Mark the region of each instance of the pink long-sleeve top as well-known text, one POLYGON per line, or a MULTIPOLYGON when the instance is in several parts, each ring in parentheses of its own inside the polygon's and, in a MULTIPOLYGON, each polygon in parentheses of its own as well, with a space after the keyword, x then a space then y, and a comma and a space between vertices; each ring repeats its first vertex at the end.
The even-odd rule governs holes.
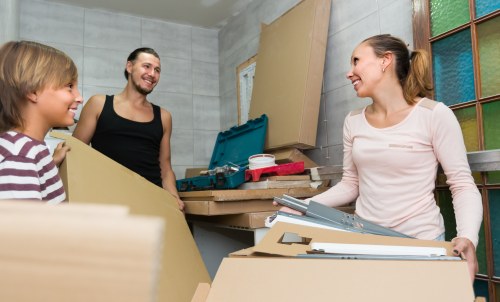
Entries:
POLYGON ((343 176, 341 182, 322 194, 314 196, 312 200, 334 207, 343 205, 356 200, 356 214, 363 218, 381 225, 420 239, 433 240, 444 232, 444 223, 433 194, 439 162, 447 177, 447 183, 450 187, 457 224, 457 237, 466 237, 477 247, 478 235, 482 220, 482 207, 481 196, 472 178, 460 126, 453 112, 443 104, 423 97, 404 120, 393 126, 385 128, 376 128, 370 125, 365 117, 365 108, 350 113, 345 119, 343 141, 344 145, 343 176))

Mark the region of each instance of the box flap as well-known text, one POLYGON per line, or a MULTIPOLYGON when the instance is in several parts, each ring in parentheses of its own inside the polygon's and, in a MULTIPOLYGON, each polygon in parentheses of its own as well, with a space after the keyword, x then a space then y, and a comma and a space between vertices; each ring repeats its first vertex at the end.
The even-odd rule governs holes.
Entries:
POLYGON ((135 173, 98 152, 75 138, 54 131, 51 135, 65 140, 71 148, 60 168, 60 173, 70 202, 126 205, 132 214, 159 216, 163 218, 166 224, 162 254, 163 265, 160 272, 159 289, 159 301, 190 301, 199 282, 210 282, 210 278, 184 217, 183 213, 179 211, 177 203, 171 194, 135 173))
POLYGON ((306 253, 311 250, 310 243, 314 242, 337 243, 367 244, 384 245, 411 246, 442 247, 446 249, 448 256, 453 256, 451 242, 440 241, 422 240, 407 238, 403 238, 365 234, 337 231, 286 223, 282 222, 278 222, 272 227, 258 244, 253 249, 254 252, 291 257, 306 253), (295 243, 287 243, 282 240, 286 234, 292 234, 303 239, 302 241, 295 243))
POLYGON ((206 302, 237 302, 272 301, 276 302, 315 301, 388 302, 457 301, 475 301, 466 261, 395 261, 310 259, 270 258, 237 258, 224 258, 215 277, 206 302))

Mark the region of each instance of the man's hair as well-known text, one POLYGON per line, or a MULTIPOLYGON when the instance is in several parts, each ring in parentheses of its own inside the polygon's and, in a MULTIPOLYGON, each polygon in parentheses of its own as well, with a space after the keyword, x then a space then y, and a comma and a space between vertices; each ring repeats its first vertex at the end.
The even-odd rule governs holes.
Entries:
MULTIPOLYGON (((156 58, 160 59, 159 55, 158 54, 154 49, 147 47, 141 47, 143 48, 138 48, 131 52, 127 59, 127 62, 131 62, 134 63, 140 53, 146 53, 154 55, 156 58)), ((125 78, 128 80, 129 73, 128 72, 126 68, 125 67, 124 74, 125 78)))
POLYGON ((71 58, 61 51, 52 47, 32 41, 12 41, 4 44, 0 49, 0 132, 4 132, 16 127, 22 127, 24 123, 21 110, 28 100, 27 96, 31 93, 48 88, 61 88, 67 84, 76 82, 78 78, 78 73, 77 68, 71 58))

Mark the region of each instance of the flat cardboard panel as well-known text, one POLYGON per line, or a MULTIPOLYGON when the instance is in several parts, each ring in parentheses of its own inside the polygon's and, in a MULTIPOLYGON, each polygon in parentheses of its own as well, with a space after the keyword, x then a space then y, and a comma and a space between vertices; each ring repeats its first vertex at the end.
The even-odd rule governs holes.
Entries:
POLYGON ((229 215, 208 216, 194 215, 189 215, 187 218, 189 221, 198 222, 198 221, 211 223, 221 225, 234 227, 247 228, 252 229, 265 227, 265 219, 275 213, 275 211, 266 211, 262 212, 255 212, 239 214, 229 215))
POLYGON ((55 206, 48 206, 43 203, 30 201, 2 202, 0 204, 0 240, 2 244, 0 256, 0 301, 26 302, 31 301, 83 301, 105 302, 110 301, 150 301, 156 301, 157 296, 158 268, 160 264, 160 250, 163 244, 164 221, 158 217, 128 216, 126 208, 89 205, 77 205, 65 203, 55 206))
POLYGON ((320 188, 316 189, 310 188, 281 188, 277 189, 264 189, 242 190, 213 190, 203 191, 179 192, 179 195, 183 201, 201 200, 210 201, 237 201, 263 199, 272 199, 277 196, 281 196, 284 194, 298 198, 307 198, 321 193, 327 190, 327 188, 320 188))
POLYGON ((309 259, 261 258, 225 258, 220 266, 212 285, 206 302, 237 302, 271 301, 280 302, 309 301, 396 302, 420 302, 425 301, 456 302, 474 301, 473 290, 465 261, 396 261, 309 259))
POLYGON ((162 217, 166 224, 164 240, 165 245, 162 251, 162 257, 163 265, 160 272, 159 289, 159 301, 190 301, 197 287, 200 282, 210 282, 210 277, 188 227, 183 214, 179 210, 175 199, 166 191, 149 182, 137 174, 115 162, 76 139, 59 133, 53 133, 53 136, 64 139, 71 148, 60 168, 60 173, 70 202, 126 205, 132 214, 150 215, 162 217))
POLYGON ((184 199, 185 206, 184 210, 186 214, 203 215, 209 216, 216 215, 238 214, 251 212, 268 211, 277 210, 277 207, 272 204, 272 199, 259 200, 228 201, 185 200, 184 199))
POLYGON ((307 0, 301 2, 271 24, 262 28, 258 52, 258 59, 250 108, 250 118, 255 118, 265 113, 269 116, 268 133, 265 149, 268 150, 292 146, 305 149, 315 147, 326 48, 331 4, 331 0, 307 0))

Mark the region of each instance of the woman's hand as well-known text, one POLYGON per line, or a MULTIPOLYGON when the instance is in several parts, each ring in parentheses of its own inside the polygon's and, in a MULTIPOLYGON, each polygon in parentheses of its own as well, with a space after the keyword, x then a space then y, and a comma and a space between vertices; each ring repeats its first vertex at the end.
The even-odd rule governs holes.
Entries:
POLYGON ((53 160, 56 166, 59 167, 62 162, 65 158, 68 151, 70 151, 71 148, 63 142, 62 142, 58 144, 54 151, 53 156, 53 160))
POLYGON ((467 261, 469 271, 472 282, 474 282, 475 276, 478 272, 478 264, 477 260, 475 247, 472 242, 468 239, 463 237, 456 237, 451 241, 453 244, 453 252, 455 256, 461 256, 461 258, 467 261))

